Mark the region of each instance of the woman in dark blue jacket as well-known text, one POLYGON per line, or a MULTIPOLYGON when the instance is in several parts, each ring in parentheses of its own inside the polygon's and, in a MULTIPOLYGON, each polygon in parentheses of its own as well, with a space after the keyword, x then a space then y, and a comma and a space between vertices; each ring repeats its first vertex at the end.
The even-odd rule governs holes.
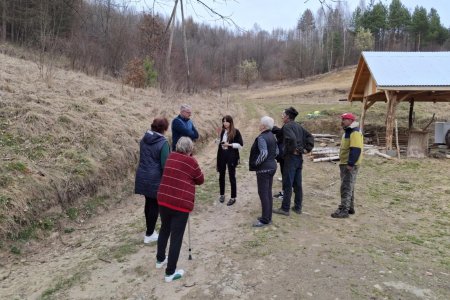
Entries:
POLYGON ((136 172, 135 187, 135 194, 140 194, 145 196, 145 207, 144 211, 146 220, 146 232, 144 238, 144 243, 148 243, 157 241, 158 235, 155 230, 155 226, 157 221, 159 210, 157 199, 157 194, 165 163, 169 154, 170 150, 168 142, 163 134, 167 131, 170 122, 165 118, 155 118, 151 126, 151 130, 148 130, 140 142, 140 155, 139 164, 136 172))

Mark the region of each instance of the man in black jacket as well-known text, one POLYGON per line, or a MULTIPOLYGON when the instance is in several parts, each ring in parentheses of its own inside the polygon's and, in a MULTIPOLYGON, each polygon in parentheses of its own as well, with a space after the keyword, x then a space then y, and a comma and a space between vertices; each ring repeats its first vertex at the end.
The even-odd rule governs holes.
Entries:
POLYGON ((291 204, 291 201, 292 189, 295 195, 292 210, 298 214, 302 214, 302 202, 303 198, 302 183, 302 171, 303 159, 302 155, 311 151, 314 146, 314 139, 312 135, 298 123, 294 121, 298 113, 296 109, 291 107, 285 109, 282 115, 282 119, 284 124, 282 128, 283 138, 283 157, 284 161, 282 181, 283 187, 283 199, 281 207, 272 212, 288 216, 291 204))

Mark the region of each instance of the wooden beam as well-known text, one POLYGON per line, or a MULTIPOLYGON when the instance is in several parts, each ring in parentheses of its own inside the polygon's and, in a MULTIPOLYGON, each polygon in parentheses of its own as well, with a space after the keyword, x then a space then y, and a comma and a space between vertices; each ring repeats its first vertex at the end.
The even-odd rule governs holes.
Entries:
POLYGON ((367 108, 368 110, 367 103, 367 97, 364 97, 363 100, 362 110, 361 114, 360 123, 360 128, 361 132, 363 132, 365 119, 367 108))
POLYGON ((366 102, 365 108, 366 110, 370 108, 370 107, 378 101, 375 100, 371 100, 370 102, 369 100, 367 104, 366 102))
POLYGON ((355 74, 354 81, 351 88, 351 92, 349 96, 349 101, 352 101, 353 95, 353 93, 356 89, 360 80, 361 75, 364 69, 365 64, 366 65, 365 61, 361 55, 359 60, 357 69, 355 74))

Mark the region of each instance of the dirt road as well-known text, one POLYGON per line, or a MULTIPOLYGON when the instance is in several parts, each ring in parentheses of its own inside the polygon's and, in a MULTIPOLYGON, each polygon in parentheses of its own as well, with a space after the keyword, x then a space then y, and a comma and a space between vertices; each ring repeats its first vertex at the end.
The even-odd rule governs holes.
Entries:
MULTIPOLYGON (((428 160, 423 161, 387 163, 380 158, 367 157, 357 183, 356 215, 344 220, 336 220, 329 217, 339 202, 338 195, 339 182, 337 165, 330 163, 314 164, 305 158, 304 171, 304 211, 302 215, 292 214, 288 217, 274 215, 273 225, 262 229, 255 229, 250 226, 261 211, 257 194, 255 174, 248 171, 247 159, 249 148, 257 134, 258 117, 266 112, 268 103, 255 100, 250 104, 243 105, 245 98, 236 98, 236 105, 240 105, 237 126, 243 134, 245 145, 242 162, 238 170, 238 202, 231 208, 217 201, 218 177, 214 170, 216 146, 210 141, 197 156, 207 176, 207 181, 197 192, 202 196, 191 216, 192 260, 188 260, 188 237, 186 232, 178 266, 186 270, 186 278, 169 284, 163 282, 164 270, 155 269, 156 244, 146 245, 142 244, 144 225, 142 196, 129 195, 129 188, 117 197, 120 201, 104 213, 81 224, 71 233, 55 232, 45 243, 29 241, 29 254, 14 262, 1 262, 0 298, 5 299, 288 299, 450 299, 450 293, 449 199, 448 174, 449 161, 428 160), (418 175, 433 167, 434 175, 425 180, 418 175), (427 199, 426 207, 421 199, 427 199)), ((281 188, 278 181, 274 188, 281 188)))

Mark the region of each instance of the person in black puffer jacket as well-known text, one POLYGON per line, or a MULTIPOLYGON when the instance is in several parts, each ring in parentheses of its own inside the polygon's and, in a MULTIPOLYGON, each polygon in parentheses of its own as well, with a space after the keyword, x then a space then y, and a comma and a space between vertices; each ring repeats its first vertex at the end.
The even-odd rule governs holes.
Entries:
POLYGON ((167 131, 170 122, 165 118, 155 118, 151 126, 151 130, 148 130, 140 142, 140 155, 139 164, 136 172, 135 185, 135 194, 140 194, 145 196, 145 207, 144 211, 146 220, 146 232, 144 238, 144 243, 148 243, 157 241, 158 237, 155 227, 158 217, 159 209, 157 201, 157 194, 165 163, 169 154, 170 150, 168 142, 163 134, 167 131))

